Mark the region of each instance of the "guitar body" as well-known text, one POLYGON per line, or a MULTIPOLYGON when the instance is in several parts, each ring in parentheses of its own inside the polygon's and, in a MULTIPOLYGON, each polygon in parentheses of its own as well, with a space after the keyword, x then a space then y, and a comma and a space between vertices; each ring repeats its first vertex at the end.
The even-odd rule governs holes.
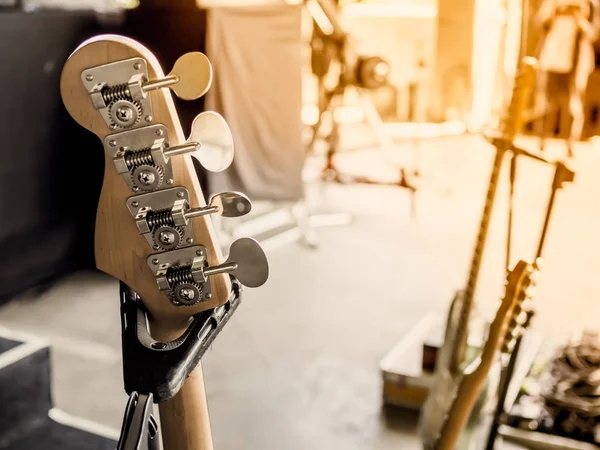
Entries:
POLYGON ((432 449, 441 429, 447 413, 455 396, 462 377, 462 372, 454 373, 450 370, 452 345, 457 339, 461 307, 465 300, 464 291, 460 290, 456 294, 451 303, 447 319, 443 345, 437 355, 435 366, 435 373, 430 391, 423 406, 419 422, 419 430, 424 450, 432 449))
POLYGON ((449 314, 446 332, 447 345, 442 348, 438 359, 432 388, 423 408, 420 425, 423 445, 425 450, 451 450, 472 448, 477 436, 477 426, 480 422, 485 401, 485 394, 490 390, 485 388, 490 373, 495 364, 496 356, 501 352, 510 352, 510 345, 519 329, 522 303, 528 298, 533 267, 523 261, 519 261, 513 270, 508 273, 504 296, 493 321, 489 326, 486 339, 479 354, 472 360, 466 359, 456 370, 451 367, 451 347, 461 330, 457 328, 457 311, 464 297, 460 291, 453 301, 449 314))
MULTIPOLYGON (((459 387, 465 376, 464 370, 470 361, 469 353, 467 349, 467 359, 459 371, 454 373, 451 370, 451 353, 452 343, 456 341, 460 324, 460 311, 465 299, 463 290, 458 290, 453 298, 448 314, 444 339, 444 344, 439 351, 436 361, 436 367, 431 389, 421 411, 419 422, 419 433, 425 450, 434 449, 436 440, 440 433, 459 387)), ((462 432, 457 449, 467 449, 475 437, 473 431, 481 421, 481 415, 485 406, 488 392, 482 388, 482 392, 477 401, 470 416, 468 424, 462 432)))

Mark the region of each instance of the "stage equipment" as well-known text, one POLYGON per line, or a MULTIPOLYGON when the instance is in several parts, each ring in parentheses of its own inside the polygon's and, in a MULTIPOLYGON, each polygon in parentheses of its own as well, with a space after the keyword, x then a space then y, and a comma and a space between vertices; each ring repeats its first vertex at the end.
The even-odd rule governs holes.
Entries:
POLYGON ((39 338, 0 327, 0 403, 2 407, 0 414, 0 447, 4 450, 23 450, 43 448, 45 450, 81 450, 85 449, 104 450, 114 450, 118 436, 118 431, 100 424, 68 414, 53 405, 52 378, 54 372, 51 362, 52 350, 45 341, 39 338))
POLYGON ((600 368, 600 335, 594 331, 576 332, 566 345, 556 348, 554 342, 547 345, 539 352, 522 385, 529 388, 519 390, 517 399, 508 412, 500 433, 506 439, 510 438, 532 448, 557 448, 573 450, 589 450, 597 449, 600 442, 598 431, 600 416, 600 381, 597 375, 600 368))
POLYGON ((96 217, 95 250, 97 268, 122 281, 121 307, 125 388, 130 396, 118 449, 158 448, 158 431, 150 409, 152 402, 160 403, 163 447, 167 450, 196 450, 212 447, 200 361, 202 355, 236 309, 241 285, 257 287, 267 281, 269 270, 266 255, 258 243, 250 238, 240 238, 231 245, 228 258, 224 261, 211 220, 212 216, 236 217, 251 211, 250 201, 241 193, 225 192, 213 197, 206 207, 191 158, 197 158, 207 170, 224 170, 231 163, 233 152, 231 133, 221 116, 212 112, 201 113, 194 121, 190 139, 185 138, 168 88, 182 99, 196 99, 205 94, 212 82, 212 67, 206 56, 198 52, 187 53, 176 61, 171 72, 165 76, 155 56, 135 40, 116 35, 101 35, 84 42, 70 56, 63 68, 60 85, 64 105, 75 121, 101 139, 104 145, 105 171, 96 217))
POLYGON ((360 183, 397 186, 408 189, 414 197, 416 189, 411 180, 417 171, 400 168, 398 181, 390 183, 362 177, 343 174, 336 168, 334 160, 339 148, 339 126, 334 113, 341 104, 347 91, 354 90, 360 99, 364 116, 375 135, 380 146, 384 152, 394 148, 394 143, 384 128, 382 120, 366 91, 384 86, 387 82, 389 67, 386 61, 378 56, 368 56, 359 54, 353 46, 349 35, 345 32, 338 19, 338 11, 336 5, 330 0, 308 0, 305 4, 313 20, 313 34, 311 42, 311 57, 312 69, 318 80, 318 106, 319 112, 317 121, 313 126, 313 133, 308 147, 310 152, 315 152, 315 144, 319 138, 326 116, 330 116, 330 128, 324 140, 327 144, 326 165, 322 173, 322 179, 345 184, 352 183, 360 183), (333 87, 326 87, 326 78, 330 75, 331 64, 335 61, 339 66, 339 74, 333 87))
POLYGON ((511 351, 516 335, 519 331, 519 326, 512 327, 508 325, 514 322, 518 324, 522 306, 527 300, 536 270, 533 266, 521 260, 515 266, 507 275, 505 293, 500 306, 493 321, 490 325, 486 341, 482 348, 481 354, 466 368, 458 384, 457 390, 450 400, 450 405, 448 411, 442 411, 443 417, 439 427, 430 434, 435 439, 424 441, 424 450, 454 450, 478 398, 485 381, 498 353, 505 357, 511 351))
MULTIPOLYGON (((524 156, 555 166, 555 175, 538 247, 534 260, 533 268, 538 269, 547 233, 551 212, 554 204, 556 192, 564 183, 574 180, 574 174, 563 161, 551 161, 536 153, 517 147, 514 143, 514 138, 522 123, 522 118, 529 92, 533 85, 537 61, 532 58, 524 58, 522 66, 516 79, 511 101, 506 119, 502 123, 499 133, 485 136, 495 146, 496 151, 481 221, 468 279, 465 289, 457 293, 450 307, 443 346, 438 352, 437 347, 423 346, 423 376, 425 380, 421 384, 420 398, 427 396, 422 412, 421 432, 424 442, 434 442, 436 431, 440 429, 444 415, 450 407, 450 400, 458 388, 458 384, 468 365, 476 355, 479 344, 472 342, 467 343, 476 287, 500 174, 506 152, 511 155, 511 162, 508 229, 506 250, 507 254, 507 271, 510 258, 512 234, 512 203, 516 173, 517 156, 524 156), (435 370, 435 375, 430 375, 435 370)), ((386 383, 397 383, 404 373, 398 363, 404 355, 393 349, 389 357, 383 360, 381 366, 385 388, 386 383)), ((523 327, 527 325, 524 319, 531 306, 523 305, 519 321, 511 321, 510 327, 523 327)), ((521 333, 516 334, 518 348, 521 333)), ((417 382, 412 382, 413 386, 418 387, 417 382)))

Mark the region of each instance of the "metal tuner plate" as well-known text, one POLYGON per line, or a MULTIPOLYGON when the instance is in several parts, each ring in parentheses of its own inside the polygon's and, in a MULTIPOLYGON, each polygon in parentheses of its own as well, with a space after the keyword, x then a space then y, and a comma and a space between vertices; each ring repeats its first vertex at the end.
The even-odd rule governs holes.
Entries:
POLYGON ((192 305, 212 299, 210 282, 206 279, 203 272, 207 265, 207 249, 203 246, 198 245, 151 255, 146 260, 156 278, 159 289, 167 294, 173 303, 178 306, 183 305, 192 305))
POLYGON ((174 188, 165 189, 154 192, 133 196, 127 199, 127 206, 135 220, 140 232, 154 250, 172 250, 176 248, 188 246, 194 243, 194 234, 191 222, 184 226, 175 226, 169 220, 171 216, 170 211, 176 202, 182 202, 189 205, 189 193, 186 188, 179 186, 174 188), (163 238, 167 235, 173 235, 171 239, 166 241, 161 238, 161 230, 163 238))
POLYGON ((144 59, 138 57, 89 68, 82 71, 81 80, 89 94, 93 106, 98 110, 108 127, 112 130, 137 128, 151 123, 153 119, 152 106, 150 98, 142 89, 142 83, 148 79, 147 63, 144 59))
POLYGON ((109 135, 104 140, 104 147, 113 160, 117 172, 121 174, 130 189, 135 192, 153 191, 167 187, 173 184, 173 172, 171 163, 164 158, 163 150, 169 146, 167 128, 161 123, 109 135))

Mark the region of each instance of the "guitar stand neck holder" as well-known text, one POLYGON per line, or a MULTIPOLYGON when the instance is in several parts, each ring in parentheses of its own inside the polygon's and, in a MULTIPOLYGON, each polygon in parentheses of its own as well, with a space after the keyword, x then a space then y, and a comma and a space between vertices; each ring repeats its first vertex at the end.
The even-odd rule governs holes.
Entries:
POLYGON ((202 312, 195 316, 185 332, 178 338, 172 341, 164 342, 153 339, 148 331, 146 313, 140 297, 122 282, 120 287, 124 386, 130 397, 127 405, 117 450, 158 450, 159 432, 153 414, 153 403, 165 402, 177 394, 192 371, 196 368, 204 354, 236 310, 241 300, 241 284, 234 278, 229 300, 222 306, 202 312))

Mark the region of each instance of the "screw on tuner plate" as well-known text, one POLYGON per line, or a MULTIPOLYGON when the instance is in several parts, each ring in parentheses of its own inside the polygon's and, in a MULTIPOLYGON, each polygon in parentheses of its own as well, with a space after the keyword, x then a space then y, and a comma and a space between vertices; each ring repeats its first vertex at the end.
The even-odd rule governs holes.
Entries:
POLYGON ((206 248, 200 245, 182 248, 168 252, 150 255, 147 260, 149 266, 155 275, 159 289, 167 294, 174 305, 193 305, 203 301, 211 300, 212 296, 209 277, 219 274, 227 273, 233 276, 243 285, 249 287, 259 287, 267 281, 269 273, 269 269, 267 257, 259 243, 251 238, 240 238, 231 245, 229 256, 224 263, 214 266, 208 265, 206 248))
POLYGON ((142 58, 137 57, 89 68, 82 71, 81 80, 88 92, 94 108, 99 110, 107 125, 112 129, 127 129, 146 125, 153 121, 152 106, 148 93, 161 88, 168 87, 180 98, 186 100, 194 100, 205 94, 212 83, 212 67, 207 57, 199 52, 191 52, 181 56, 175 63, 171 72, 166 76, 149 81, 147 62, 142 58))

